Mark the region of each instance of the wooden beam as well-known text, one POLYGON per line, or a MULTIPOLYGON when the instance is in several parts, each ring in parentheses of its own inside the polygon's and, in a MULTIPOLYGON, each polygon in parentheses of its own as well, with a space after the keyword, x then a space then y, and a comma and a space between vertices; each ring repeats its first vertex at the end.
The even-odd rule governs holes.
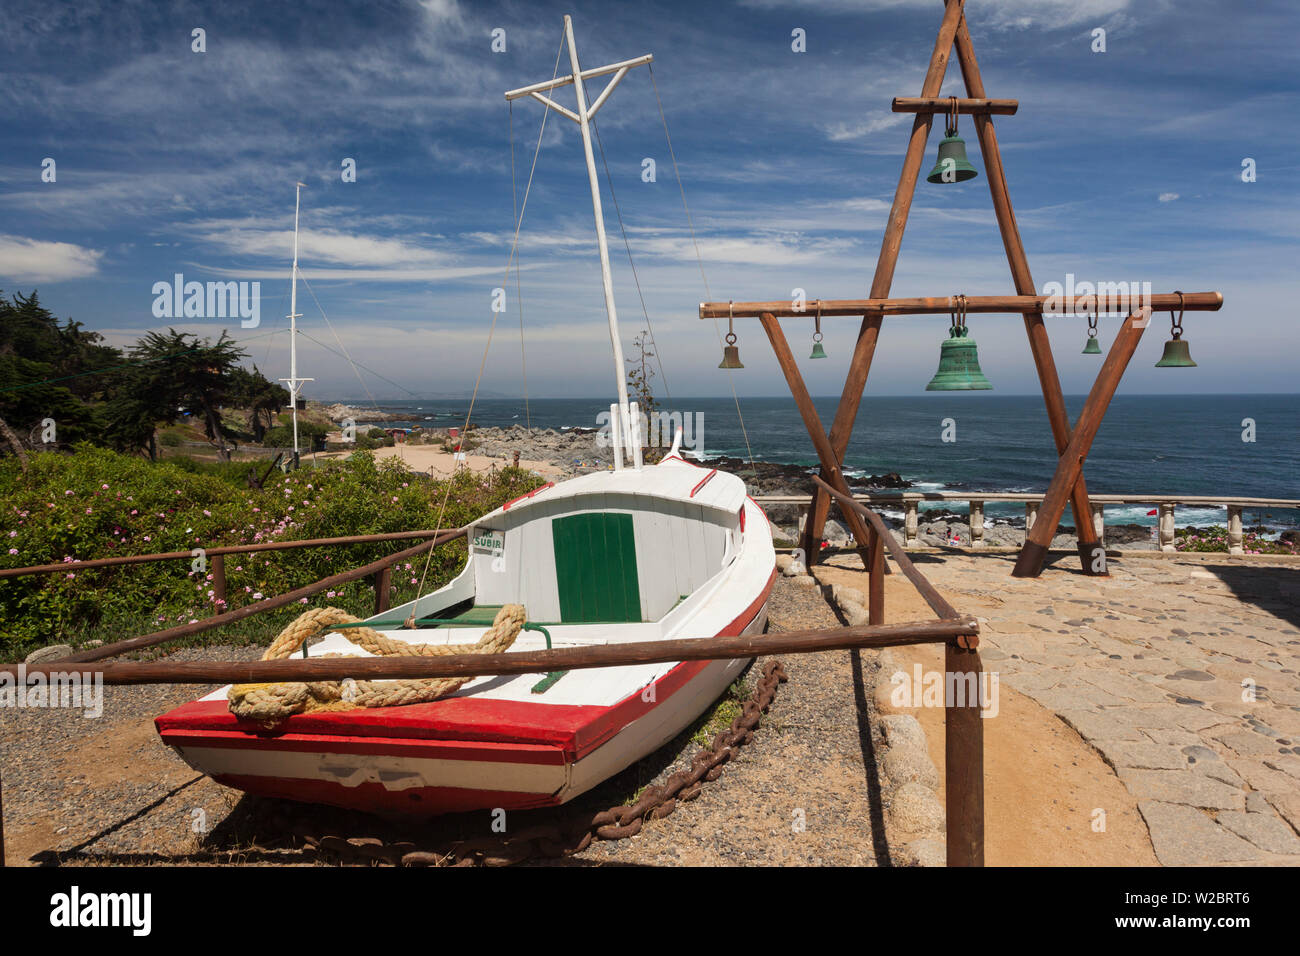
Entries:
MULTIPOLYGON (((780 325, 773 316, 763 315, 760 319, 813 443, 819 458, 822 473, 831 485, 851 496, 850 490, 843 476, 839 458, 832 451, 830 442, 823 429, 817 412, 780 325)), ((865 568, 869 571, 872 566, 869 551, 870 539, 866 527, 859 515, 850 509, 841 509, 859 547, 865 568)), ((820 551, 820 532, 818 532, 811 551, 805 548, 805 564, 809 567, 816 561, 820 551)), ((811 521, 805 521, 806 539, 811 521)))
POLYGON ((979 867, 984 865, 984 762, 982 704, 982 665, 978 651, 962 649, 950 641, 945 648, 945 788, 947 866, 979 867))
MULTIPOLYGON (((973 314, 1041 314, 1046 316, 1085 319, 1098 304, 1102 315, 1117 313, 1127 316, 1137 307, 1148 306, 1154 311, 1165 311, 1183 308, 1187 311, 1219 311, 1225 302, 1222 293, 1215 291, 1184 293, 1181 302, 1178 293, 1163 293, 1131 298, 1109 290, 1098 302, 1097 295, 1052 296, 1037 294, 966 296, 966 312, 973 314)), ((755 318, 767 313, 779 318, 809 318, 820 308, 822 318, 858 316, 867 312, 892 316, 946 315, 956 308, 956 295, 932 297, 880 298, 836 300, 817 300, 801 309, 794 307, 789 300, 741 302, 704 302, 699 305, 700 319, 725 318, 730 314, 737 318, 755 318)))
MULTIPOLYGON (((915 118, 886 227, 870 291, 870 298, 885 298, 889 293, 934 114, 920 113, 915 118)), ((842 461, 851 437, 879 337, 882 314, 864 310, 862 322, 829 437, 835 460, 842 461)), ((964 0, 946 0, 945 9, 921 91, 921 97, 937 97, 941 90, 958 25, 963 16, 964 0)), ((819 541, 830 505, 820 489, 816 489, 806 520, 809 534, 819 541)))
MULTIPOLYGON (((1126 318, 1112 345, 1075 425, 1067 446, 1062 453, 1033 527, 1028 533, 1012 574, 1018 577, 1037 577, 1041 572, 1053 537, 1099 427, 1120 380, 1150 320, 1150 310, 1143 310, 1126 318)), ((1081 533, 1084 524, 1095 532, 1090 511, 1081 515, 1076 511, 1076 525, 1081 533)))
MULTIPOLYGON (((270 661, 234 662, 100 662, 76 669, 83 674, 100 674, 105 685, 166 683, 189 684, 251 683, 356 679, 420 679, 527 674, 693 660, 727 660, 788 653, 809 653, 858 647, 884 647, 941 642, 978 633, 979 623, 970 616, 955 620, 914 622, 878 627, 867 626, 743 635, 632 642, 496 654, 467 653, 439 657, 405 656, 357 658, 293 658, 270 661)), ((20 666, 28 676, 71 670, 58 661, 29 666, 12 664, 0 666, 0 671, 16 675, 20 666)))
POLYGON ((92 661, 156 645, 228 624, 267 611, 290 605, 303 598, 335 586, 374 574, 398 561, 421 554, 434 547, 465 536, 467 527, 444 533, 438 537, 350 571, 339 573, 289 592, 203 620, 81 651, 51 662, 56 667, 66 664, 92 661))
MULTIPOLYGON (((1018 109, 1018 101, 1013 99, 991 99, 957 98, 957 108, 959 115, 1014 115, 1018 109)), ((892 111, 898 113, 918 113, 945 114, 951 111, 952 101, 951 97, 894 97, 891 106, 892 111)))
MULTIPOLYGON (((1012 206, 997 139, 991 116, 982 113, 974 118, 995 212, 1017 293, 1031 296, 1036 290, 1012 206)), ((1026 313, 1024 322, 1038 376, 1057 453, 1063 455, 1070 440, 1071 430, 1069 418, 1047 331, 1041 313, 1026 313)), ((1080 558, 1085 573, 1090 573, 1091 561, 1089 557, 1101 544, 1091 518, 1092 512, 1083 475, 1080 469, 1070 490, 1070 498, 1075 512, 1080 558)), ((974 98, 982 98, 986 95, 967 24, 963 16, 956 32, 955 47, 968 95, 974 98)))

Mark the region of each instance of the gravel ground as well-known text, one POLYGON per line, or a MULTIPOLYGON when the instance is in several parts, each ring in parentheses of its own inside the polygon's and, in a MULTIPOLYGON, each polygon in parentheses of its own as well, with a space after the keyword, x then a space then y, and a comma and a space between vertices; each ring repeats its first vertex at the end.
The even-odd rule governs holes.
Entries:
MULTIPOLYGON (((158 741, 151 718, 210 689, 191 686, 104 687, 104 716, 91 720, 69 710, 0 710, 0 767, 3 777, 6 840, 9 864, 202 864, 314 863, 317 859, 284 839, 282 821, 285 813, 315 830, 429 844, 452 838, 486 835, 484 814, 448 817, 426 826, 390 823, 362 815, 247 797, 197 774, 158 741)), ((597 843, 564 865, 873 865, 876 859, 881 807, 874 769, 874 741, 859 736, 867 708, 849 651, 785 657, 788 678, 754 737, 696 799, 663 820, 649 822, 636 838, 597 843)), ((691 739, 699 725, 565 809, 577 813, 624 803, 642 786, 659 782, 688 763, 700 746, 691 739)), ((835 626, 838 622, 817 588, 801 588, 779 576, 771 597, 771 630, 835 626)), ((172 660, 256 659, 259 648, 212 647, 178 651, 172 660)), ((511 830, 547 820, 554 811, 511 815, 511 830)), ((766 659, 760 659, 744 680, 746 696, 766 659)))

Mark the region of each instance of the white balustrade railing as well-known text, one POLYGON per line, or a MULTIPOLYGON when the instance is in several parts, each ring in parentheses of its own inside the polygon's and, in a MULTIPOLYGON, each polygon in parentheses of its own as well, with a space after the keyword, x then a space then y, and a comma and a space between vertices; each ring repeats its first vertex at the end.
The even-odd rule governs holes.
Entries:
MULTIPOLYGON (((1175 551, 1175 510, 1176 506, 1225 508, 1227 512, 1227 533, 1230 554, 1244 554, 1242 513, 1245 509, 1300 508, 1300 500, 1222 496, 1178 495, 1123 495, 1091 494, 1092 518, 1100 539, 1105 542, 1104 509, 1109 505, 1147 504, 1158 508, 1157 534, 1159 550, 1167 552, 1175 551)), ((903 541, 905 547, 913 548, 919 545, 919 507, 922 502, 967 503, 970 517, 971 548, 984 548, 984 509, 986 503, 1025 503, 1026 534, 1036 519, 1044 495, 1028 493, 999 493, 882 491, 869 494, 854 495, 855 499, 871 506, 901 506, 904 512, 903 541)), ((812 499, 809 495, 793 496, 770 495, 753 497, 760 504, 807 504, 812 499)))

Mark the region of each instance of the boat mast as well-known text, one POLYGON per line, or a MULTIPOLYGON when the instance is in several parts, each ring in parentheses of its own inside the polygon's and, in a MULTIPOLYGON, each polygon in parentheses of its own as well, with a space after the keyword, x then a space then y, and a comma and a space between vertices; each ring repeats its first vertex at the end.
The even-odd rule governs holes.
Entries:
POLYGON ((296 280, 298 268, 299 211, 301 189, 306 185, 298 182, 296 188, 294 237, 291 279, 291 311, 288 317, 290 321, 290 377, 279 379, 288 383, 291 399, 293 439, 293 460, 296 468, 299 457, 298 420, 297 413, 299 393, 303 384, 315 380, 310 378, 298 378, 296 358, 296 320, 299 316, 296 307, 296 280))
POLYGON ((639 439, 631 433, 632 426, 622 348, 619 331, 601 197, 590 132, 590 120, 602 106, 614 89, 632 67, 650 63, 654 58, 648 54, 634 59, 584 71, 580 68, 570 15, 564 15, 565 40, 568 47, 572 75, 506 92, 507 101, 529 95, 577 123, 580 128, 589 180, 600 256, 604 296, 614 361, 620 422, 611 423, 613 428, 621 428, 626 438, 626 447, 640 449, 639 439), (577 102, 577 112, 561 107, 542 93, 573 83, 577 102), (583 83, 583 79, 610 74, 615 75, 589 108, 583 83))

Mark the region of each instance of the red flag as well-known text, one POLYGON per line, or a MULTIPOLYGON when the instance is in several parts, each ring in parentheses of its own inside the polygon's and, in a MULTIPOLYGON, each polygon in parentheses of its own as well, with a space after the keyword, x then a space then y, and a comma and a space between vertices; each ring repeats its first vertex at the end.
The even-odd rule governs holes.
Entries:
POLYGON ((1150 516, 1154 516, 1158 514, 1158 509, 1153 509, 1149 511, 1148 510, 1147 515, 1150 516))

